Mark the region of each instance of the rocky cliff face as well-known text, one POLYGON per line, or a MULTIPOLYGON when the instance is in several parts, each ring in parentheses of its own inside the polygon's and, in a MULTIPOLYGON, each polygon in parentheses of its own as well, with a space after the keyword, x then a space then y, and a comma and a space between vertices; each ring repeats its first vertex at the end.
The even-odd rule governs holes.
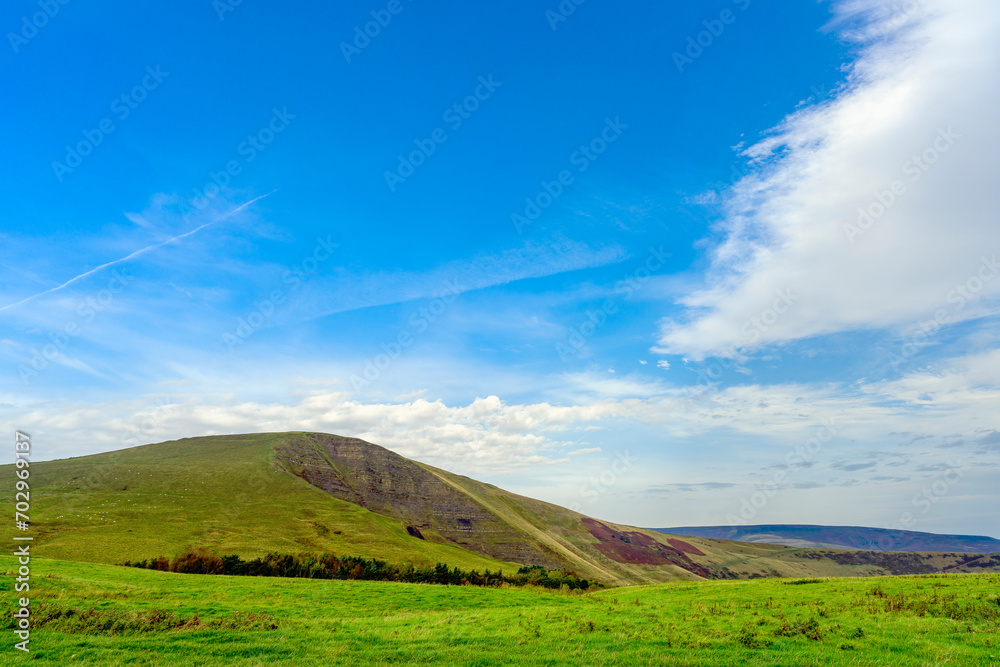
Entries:
POLYGON ((863 551, 845 552, 826 549, 800 549, 699 538, 684 541, 674 535, 597 520, 551 504, 518 495, 405 458, 389 450, 358 439, 318 433, 288 433, 274 442, 275 462, 280 468, 337 498, 400 521, 410 539, 453 544, 503 561, 571 569, 582 575, 608 584, 651 583, 675 579, 723 578, 750 578, 764 576, 864 576, 903 572, 988 571, 1000 570, 1000 562, 965 554, 906 554, 863 551))
POLYGON ((276 449, 276 461, 286 470, 335 497, 383 515, 398 518, 415 539, 446 541, 502 560, 543 565, 549 568, 563 567, 564 563, 542 545, 525 542, 525 536, 468 496, 417 464, 382 447, 357 439, 308 432, 303 438, 284 444, 276 449))

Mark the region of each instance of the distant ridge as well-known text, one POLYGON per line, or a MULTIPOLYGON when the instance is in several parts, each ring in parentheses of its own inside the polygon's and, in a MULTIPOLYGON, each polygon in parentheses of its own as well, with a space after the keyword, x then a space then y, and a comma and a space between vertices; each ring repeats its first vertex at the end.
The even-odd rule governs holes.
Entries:
POLYGON ((763 525, 678 527, 653 529, 661 533, 807 548, 831 548, 882 551, 923 552, 1000 553, 1000 540, 985 536, 947 535, 913 531, 850 526, 833 526, 786 524, 767 524, 763 525))

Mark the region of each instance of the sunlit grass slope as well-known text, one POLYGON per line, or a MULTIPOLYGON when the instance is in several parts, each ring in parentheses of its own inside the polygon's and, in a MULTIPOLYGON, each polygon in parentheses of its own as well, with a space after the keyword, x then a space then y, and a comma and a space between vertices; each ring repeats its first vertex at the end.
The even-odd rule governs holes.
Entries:
MULTIPOLYGON (((209 546, 221 554, 234 553, 251 557, 274 551, 286 553, 323 552, 376 557, 393 562, 423 564, 442 562, 465 569, 495 569, 517 567, 451 545, 430 542, 409 536, 399 522, 332 497, 273 465, 274 443, 297 434, 260 434, 185 439, 84 457, 31 464, 32 528, 37 555, 63 559, 115 563, 163 555, 172 556, 185 547, 209 546)), ((11 465, 0 467, 0 497, 8 507, 13 499, 15 478, 11 465)), ((5 524, 2 534, 6 540, 12 527, 5 524)))

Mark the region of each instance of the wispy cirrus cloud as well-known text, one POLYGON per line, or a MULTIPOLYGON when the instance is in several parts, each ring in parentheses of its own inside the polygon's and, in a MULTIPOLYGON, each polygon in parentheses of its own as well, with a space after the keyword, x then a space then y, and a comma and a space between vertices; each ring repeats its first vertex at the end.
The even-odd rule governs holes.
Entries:
POLYGON ((670 493, 679 492, 695 492, 709 490, 714 490, 731 488, 737 486, 736 484, 724 482, 704 482, 702 483, 676 483, 659 485, 651 487, 646 490, 647 493, 670 493))
POLYGON ((451 261, 423 271, 373 271, 361 273, 335 269, 329 274, 316 276, 294 297, 287 310, 274 320, 283 324, 299 323, 326 316, 358 309, 400 303, 420 299, 434 299, 444 294, 456 295, 466 292, 616 263, 628 257, 625 249, 617 244, 594 245, 566 240, 548 244, 530 243, 493 253, 484 253, 465 259, 451 261))
POLYGON ((163 241, 151 244, 137 250, 125 256, 102 264, 79 274, 54 287, 24 298, 16 302, 0 307, 0 312, 17 307, 49 294, 55 293, 89 277, 114 266, 135 260, 145 254, 164 246, 184 239, 212 225, 234 216, 256 202, 270 195, 273 191, 249 200, 231 209, 225 213, 186 232, 172 236, 163 241))

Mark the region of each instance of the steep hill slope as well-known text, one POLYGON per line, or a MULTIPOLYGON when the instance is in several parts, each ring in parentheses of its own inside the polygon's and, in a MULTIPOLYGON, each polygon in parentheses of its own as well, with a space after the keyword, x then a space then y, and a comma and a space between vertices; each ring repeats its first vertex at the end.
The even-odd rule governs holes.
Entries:
MULTIPOLYGON (((497 569, 502 563, 450 544, 421 542, 410 537, 398 521, 335 498, 289 474, 274 464, 274 446, 299 434, 255 434, 184 439, 105 453, 31 465, 32 532, 35 536, 36 555, 61 559, 112 563, 172 554, 188 546, 210 546, 221 552, 257 556, 271 551, 294 552, 328 551, 378 557, 393 561, 429 564, 440 561, 466 568, 497 569)), ((13 466, 4 466, 0 474, 0 496, 13 501, 13 466)))
MULTIPOLYGON (((523 563, 565 568, 610 585, 726 577, 851 575, 1000 570, 1000 561, 959 554, 887 554, 872 552, 841 552, 675 536, 599 520, 414 461, 362 440, 317 433, 279 433, 191 438, 85 457, 31 464, 32 528, 36 556, 111 563, 173 554, 185 548, 204 546, 250 558, 268 552, 335 552, 417 564, 443 562, 466 569, 512 569, 523 563)), ((1 466, 0 499, 13 501, 13 466, 1 466)), ((9 537, 11 526, 5 523, 0 538, 9 537)))

